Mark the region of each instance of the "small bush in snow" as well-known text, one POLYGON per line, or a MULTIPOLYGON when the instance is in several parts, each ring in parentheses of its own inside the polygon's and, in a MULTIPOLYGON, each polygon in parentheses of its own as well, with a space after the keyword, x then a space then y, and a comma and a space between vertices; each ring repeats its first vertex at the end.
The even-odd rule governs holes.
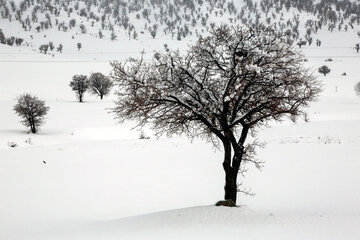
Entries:
POLYGON ((62 53, 63 47, 62 43, 61 45, 60 43, 59 46, 57 48, 57 52, 58 52, 62 53))
POLYGON ((8 146, 13 148, 16 147, 17 147, 17 143, 12 141, 7 143, 8 146))
POLYGON ((354 90, 359 97, 360 97, 360 82, 357 82, 354 87, 354 90))
POLYGON ((150 139, 150 138, 148 135, 147 137, 144 131, 141 131, 139 137, 139 139, 143 140, 146 139, 150 139))
POLYGON ((87 30, 84 24, 81 24, 80 26, 81 32, 82 34, 86 34, 87 32, 87 30))
POLYGON ((32 133, 36 133, 38 131, 38 127, 42 125, 44 120, 44 118, 47 113, 49 109, 49 107, 45 106, 45 102, 41 100, 40 100, 35 96, 33 96, 27 93, 26 93, 19 96, 16 104, 13 109, 19 116, 23 118, 22 122, 26 127, 30 127, 32 133))
POLYGON ((40 46, 39 49, 41 53, 47 54, 48 48, 49 50, 49 45, 48 44, 44 44, 40 46))

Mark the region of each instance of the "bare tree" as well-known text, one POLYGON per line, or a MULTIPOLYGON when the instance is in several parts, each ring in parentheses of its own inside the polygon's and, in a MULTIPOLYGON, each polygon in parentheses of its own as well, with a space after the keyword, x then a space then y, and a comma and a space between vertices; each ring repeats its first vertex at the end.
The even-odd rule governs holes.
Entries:
POLYGON ((109 78, 105 76, 101 73, 97 72, 98 73, 92 73, 90 77, 89 78, 90 91, 94 94, 99 96, 101 100, 103 97, 109 94, 113 85, 113 83, 109 78))
POLYGON ((325 76, 330 73, 331 69, 330 71, 330 68, 325 65, 321 66, 318 70, 318 72, 324 75, 325 76))
POLYGON ((261 126, 266 126, 269 121, 281 121, 284 116, 300 116, 304 114, 303 108, 308 106, 309 102, 314 101, 321 90, 319 82, 302 65, 303 56, 282 38, 278 37, 269 29, 264 30, 243 28, 231 28, 223 26, 212 30, 210 36, 205 38, 200 37, 196 43, 183 55, 176 51, 155 54, 152 62, 145 62, 142 57, 136 60, 132 59, 122 63, 112 62, 113 71, 111 75, 118 87, 116 106, 113 110, 119 122, 130 119, 139 121, 139 126, 151 124, 156 134, 185 134, 190 137, 201 137, 223 146, 224 152, 223 168, 225 172, 225 199, 236 203, 238 187, 237 177, 245 168, 246 163, 253 163, 260 168, 262 163, 254 158, 256 143, 246 141, 249 132, 255 134, 255 130, 261 126))
POLYGON ((77 97, 79 101, 79 102, 83 102, 83 96, 89 86, 89 82, 86 75, 74 75, 69 85, 72 89, 72 90, 76 92, 77 97))
POLYGON ((22 122, 26 127, 30 127, 30 129, 32 133, 36 133, 38 131, 38 127, 42 125, 44 121, 44 118, 47 113, 49 109, 49 107, 45 106, 45 102, 41 100, 40 100, 35 96, 33 96, 27 93, 20 95, 17 100, 17 104, 13 108, 16 113, 21 117, 23 118, 22 122))

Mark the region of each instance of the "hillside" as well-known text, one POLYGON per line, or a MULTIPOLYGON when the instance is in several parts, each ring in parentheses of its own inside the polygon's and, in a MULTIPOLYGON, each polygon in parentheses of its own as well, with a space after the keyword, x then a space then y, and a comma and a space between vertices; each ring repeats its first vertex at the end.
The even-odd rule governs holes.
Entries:
MULTIPOLYGON (((265 27, 270 26, 281 34, 285 34, 289 40, 301 45, 315 45, 317 40, 325 42, 317 36, 319 31, 328 31, 333 33, 346 32, 353 38, 357 36, 360 29, 360 1, 331 1, 323 0, 315 1, 265 0, 243 0, 234 2, 229 0, 213 0, 209 1, 197 0, 178 0, 174 1, 154 0, 150 1, 84 0, 79 1, 71 0, 64 1, 26 0, 9 1, 1 0, 0 5, 0 43, 10 45, 27 46, 37 52, 56 54, 61 52, 92 51, 97 51, 95 47, 87 44, 89 37, 102 46, 111 45, 109 41, 114 41, 112 52, 126 40, 138 45, 137 41, 148 41, 152 39, 162 39, 165 45, 172 41, 180 41, 186 39, 192 39, 198 35, 205 34, 214 26, 219 24, 236 25, 245 25, 255 27, 265 27), (95 41, 100 38, 105 41, 95 41)), ((356 38, 349 47, 354 47, 357 42, 356 38)))

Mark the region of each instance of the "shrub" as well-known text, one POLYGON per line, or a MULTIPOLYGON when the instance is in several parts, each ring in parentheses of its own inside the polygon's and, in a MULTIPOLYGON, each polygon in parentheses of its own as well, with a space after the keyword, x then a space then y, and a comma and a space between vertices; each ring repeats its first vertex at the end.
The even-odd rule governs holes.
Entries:
POLYGON ((354 87, 354 90, 359 97, 360 97, 360 82, 357 82, 354 87))

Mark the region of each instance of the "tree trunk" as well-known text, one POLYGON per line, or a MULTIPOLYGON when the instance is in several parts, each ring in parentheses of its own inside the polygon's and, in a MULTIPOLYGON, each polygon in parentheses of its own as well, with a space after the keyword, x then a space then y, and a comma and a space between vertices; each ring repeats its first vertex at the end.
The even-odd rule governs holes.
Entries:
POLYGON ((236 159, 231 157, 231 151, 232 153, 231 145, 230 141, 226 141, 224 144, 224 157, 223 168, 225 172, 225 188, 224 186, 225 194, 225 200, 232 200, 234 204, 236 204, 237 196, 237 179, 238 169, 234 168, 232 164, 231 163, 233 159, 233 161, 236 159))
POLYGON ((232 200, 233 203, 236 204, 237 198, 237 178, 242 160, 244 152, 243 145, 246 139, 249 130, 249 126, 245 125, 242 130, 240 138, 238 142, 236 142, 235 138, 232 132, 229 129, 225 134, 227 138, 223 141, 224 147, 224 159, 223 166, 225 173, 225 188, 224 186, 225 194, 225 200, 232 200), (233 151, 233 157, 232 154, 232 149, 233 151))
POLYGON ((31 125, 31 132, 35 134, 36 133, 36 129, 34 124, 32 122, 31 125))
POLYGON ((225 194, 225 200, 232 200, 236 205, 237 197, 237 177, 238 171, 237 171, 231 167, 229 168, 226 167, 226 170, 224 167, 225 173, 225 188, 224 186, 225 194))
POLYGON ((103 94, 100 94, 101 101, 103 98, 103 94))

